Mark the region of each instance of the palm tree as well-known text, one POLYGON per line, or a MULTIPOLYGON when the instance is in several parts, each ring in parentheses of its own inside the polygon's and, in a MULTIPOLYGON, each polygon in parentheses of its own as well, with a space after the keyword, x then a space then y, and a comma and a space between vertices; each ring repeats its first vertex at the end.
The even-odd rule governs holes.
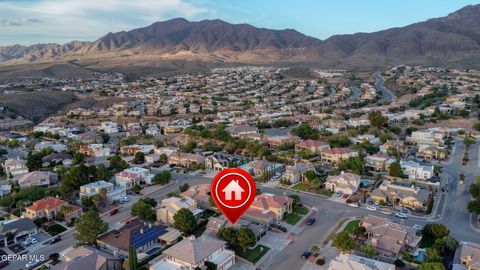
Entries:
POLYGON ((314 244, 315 245, 312 245, 310 250, 314 256, 318 255, 318 254, 320 251, 320 247, 318 245, 314 244))
POLYGON ((449 236, 446 236, 442 238, 443 245, 442 243, 443 249, 446 249, 451 252, 456 250, 459 244, 457 240, 449 236))
POLYGON ((106 188, 101 188, 99 193, 102 200, 106 200, 107 196, 107 192, 108 193, 106 188))

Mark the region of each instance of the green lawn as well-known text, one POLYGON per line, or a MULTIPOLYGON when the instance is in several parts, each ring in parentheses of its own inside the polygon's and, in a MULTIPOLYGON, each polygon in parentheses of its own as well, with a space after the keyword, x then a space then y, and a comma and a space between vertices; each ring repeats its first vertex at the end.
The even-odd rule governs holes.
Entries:
POLYGON ((315 193, 322 195, 330 197, 332 196, 333 192, 330 191, 325 189, 319 189, 315 191, 317 192, 315 193))
POLYGON ((284 216, 284 220, 289 224, 292 225, 294 225, 299 222, 302 218, 302 216, 300 215, 295 214, 291 213, 293 214, 287 214, 284 216))
POLYGON ((298 206, 296 206, 295 208, 294 206, 293 213, 300 215, 306 215, 308 213, 308 209, 304 207, 298 206))
POLYGON ((305 183, 299 183, 295 185, 292 188, 296 190, 303 191, 308 191, 309 187, 310 186, 305 183))
POLYGON ((66 228, 59 224, 54 224, 46 228, 47 233, 53 236, 57 235, 67 230, 66 228))
POLYGON ((349 233, 352 233, 354 228, 360 223, 360 220, 353 220, 349 222, 345 227, 343 231, 345 231, 349 233))
POLYGON ((254 264, 268 252, 271 249, 267 247, 262 245, 257 245, 255 248, 251 249, 247 248, 244 252, 242 248, 237 248, 235 251, 236 255, 237 255, 249 261, 254 264))

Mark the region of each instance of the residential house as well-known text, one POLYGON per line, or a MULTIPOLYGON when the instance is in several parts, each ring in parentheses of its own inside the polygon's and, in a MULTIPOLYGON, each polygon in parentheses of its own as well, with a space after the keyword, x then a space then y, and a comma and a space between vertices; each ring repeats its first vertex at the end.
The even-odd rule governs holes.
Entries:
POLYGON ((180 195, 183 198, 187 197, 191 198, 197 203, 198 207, 204 209, 208 209, 212 207, 210 203, 210 184, 201 184, 197 185, 191 186, 190 187, 187 191, 180 193, 180 195))
POLYGON ((355 151, 348 148, 330 148, 332 149, 327 149, 322 152, 322 161, 330 163, 337 164, 342 161, 345 160, 349 159, 349 158, 358 156, 358 152, 355 151))
POLYGON ((85 154, 86 156, 97 157, 107 157, 111 156, 111 152, 112 152, 111 148, 107 147, 106 146, 105 148, 103 144, 87 144, 89 145, 84 145, 80 146, 79 152, 85 154))
POLYGON ((70 205, 68 202, 58 198, 52 197, 46 197, 33 202, 32 205, 25 207, 25 211, 23 215, 28 218, 33 220, 41 218, 45 218, 49 220, 56 218, 59 213, 63 213, 65 216, 65 220, 70 221, 74 220, 80 217, 81 211, 81 207, 77 205, 70 205))
POLYGON ((462 244, 460 248, 459 255, 460 264, 465 267, 466 267, 467 270, 475 270, 480 269, 480 244, 469 242, 467 242, 462 244))
POLYGON ((357 191, 360 186, 361 178, 360 176, 352 173, 346 173, 342 171, 340 175, 333 176, 333 175, 328 176, 325 183, 325 188, 333 192, 339 192, 345 194, 352 195, 357 191))
POLYGON ((173 224, 174 222, 173 217, 179 210, 183 208, 188 209, 193 213, 196 218, 199 218, 202 214, 204 210, 197 208, 197 204, 195 200, 189 197, 185 196, 181 198, 172 197, 162 200, 161 204, 156 210, 156 214, 157 220, 166 224, 173 224))
POLYGON ((136 250, 137 254, 144 253, 159 244, 159 237, 167 232, 164 226, 149 224, 136 220, 128 221, 122 228, 112 230, 98 237, 97 242, 98 246, 114 254, 114 256, 118 256, 123 258, 127 258, 130 245, 136 250))
POLYGON ((426 180, 431 179, 434 175, 434 166, 430 165, 422 165, 416 162, 410 161, 406 161, 402 160, 401 159, 400 164, 404 172, 408 177, 411 180, 426 180))
POLYGON ((208 169, 212 169, 218 171, 220 171, 226 168, 232 167, 236 167, 242 165, 244 161, 243 157, 229 154, 224 152, 218 152, 208 156, 205 159, 205 168, 208 169))
POLYGON ((440 146, 438 145, 443 145, 445 136, 445 134, 441 132, 427 131, 413 131, 411 135, 406 138, 407 142, 416 144, 435 145, 440 146))
POLYGON ((389 257, 399 257, 402 250, 410 252, 414 251, 418 246, 422 237, 417 235, 417 230, 409 226, 399 224, 395 223, 388 219, 372 215, 367 215, 360 221, 359 225, 365 228, 367 233, 367 239, 364 243, 373 246, 376 250, 378 255, 389 257))
POLYGON ((295 145, 295 150, 297 151, 306 150, 318 155, 320 155, 321 154, 323 150, 329 149, 331 147, 326 142, 315 140, 308 139, 300 142, 295 145))
POLYGON ((0 198, 4 197, 5 196, 6 196, 11 193, 12 189, 12 185, 8 185, 9 184, 5 185, 0 185, 0 198))
POLYGON ((80 187, 80 192, 79 196, 82 197, 87 196, 85 197, 90 197, 97 194, 101 195, 103 190, 105 190, 106 197, 105 199, 110 202, 117 201, 126 196, 126 189, 122 187, 116 186, 112 183, 101 180, 101 181, 94 182, 84 185, 80 187))
POLYGON ((180 166, 188 169, 195 168, 205 163, 205 159, 203 156, 196 154, 178 152, 178 151, 175 153, 170 155, 169 158, 168 163, 174 165, 180 166))
POLYGON ((46 171, 32 171, 32 172, 22 175, 17 181, 21 189, 22 188, 32 186, 48 187, 52 185, 55 185, 58 181, 58 174, 52 172, 46 171))
POLYGON ((121 154, 128 155, 133 155, 137 152, 141 152, 145 154, 147 154, 154 153, 154 149, 155 149, 154 145, 141 145, 133 144, 135 145, 122 146, 120 149, 121 154))
POLYGON ((191 236, 190 238, 186 238, 164 251, 162 256, 150 263, 149 270, 163 270, 167 269, 171 270, 194 269, 202 269, 207 261, 215 264, 218 270, 226 270, 235 264, 235 254, 233 251, 226 249, 227 242, 206 236, 198 238, 191 236))
POLYGON ((26 161, 18 158, 16 159, 6 159, 3 164, 3 168, 4 172, 7 176, 7 177, 11 177, 16 178, 29 172, 29 170, 27 166, 26 165, 26 161))
POLYGON ((45 156, 42 159, 42 164, 44 167, 48 166, 52 164, 61 164, 65 166, 69 166, 72 165, 72 157, 70 154, 64 153, 52 153, 52 154, 45 156))
POLYGON ((367 142, 368 142, 373 145, 378 146, 376 145, 380 145, 380 139, 373 135, 369 134, 362 134, 364 135, 359 135, 355 137, 351 137, 349 138, 352 142, 353 143, 357 145, 367 142))
POLYGON ((65 253, 62 254, 61 262, 50 267, 51 270, 78 270, 82 269, 89 270, 114 270, 122 268, 122 260, 116 257, 109 253, 91 246, 85 245, 76 248, 70 249, 65 253))
POLYGON ((279 195, 268 193, 263 193, 257 196, 256 196, 252 204, 244 214, 245 218, 260 222, 270 223, 274 220, 282 220, 285 214, 292 213, 293 209, 293 199, 285 195, 279 195))
POLYGON ((368 169, 375 171, 382 172, 387 171, 391 163, 395 162, 397 160, 388 156, 388 155, 377 153, 378 154, 373 154, 366 157, 365 158, 365 164, 368 169))
POLYGON ((159 136, 161 135, 161 131, 156 125, 152 125, 150 126, 145 130, 145 134, 148 135, 152 136, 154 137, 159 136))
POLYGON ((101 125, 100 130, 102 130, 107 134, 114 134, 119 132, 120 130, 120 128, 118 124, 111 122, 102 122, 101 125))
POLYGON ((402 186, 393 184, 391 182, 385 181, 378 188, 371 192, 370 199, 378 202, 382 200, 385 202, 391 202, 392 204, 410 208, 426 210, 429 198, 430 198, 431 192, 428 190, 411 187, 402 186))
POLYGON ((258 132, 258 128, 254 126, 242 125, 234 125, 230 127, 229 127, 226 129, 229 134, 234 137, 243 137, 250 134, 257 134, 258 132))
POLYGON ((139 167, 132 167, 126 169, 119 173, 115 174, 115 178, 116 184, 123 188, 130 189, 135 185, 144 183, 148 184, 152 184, 152 180, 154 176, 148 169, 139 167))
POLYGON ((383 262, 376 260, 358 256, 351 254, 346 253, 342 253, 330 261, 328 268, 328 270, 395 270, 396 268, 394 264, 383 262))
POLYGON ((18 242, 22 239, 37 234, 38 228, 32 220, 27 218, 21 218, 19 219, 0 221, 0 247, 6 247, 18 242), (9 238, 9 235, 13 235, 13 238, 9 238))
POLYGON ((446 159, 448 155, 448 151, 445 149, 437 146, 419 145, 419 149, 416 155, 418 157, 416 158, 432 160, 433 159, 440 160, 444 160, 446 159))
POLYGON ((307 171, 313 170, 314 168, 313 164, 309 163, 296 163, 293 165, 286 166, 286 169, 284 177, 286 179, 292 183, 295 183, 301 181, 305 181, 306 179, 305 175, 307 171))
POLYGON ((393 149, 398 153, 402 154, 406 152, 407 149, 403 141, 397 140, 387 140, 387 142, 386 142, 379 147, 380 151, 380 153, 385 154, 390 154, 390 151, 393 149))
POLYGON ((53 150, 53 152, 60 152, 67 151, 68 149, 68 148, 65 144, 56 142, 47 141, 43 141, 38 143, 35 145, 35 151, 41 151, 44 149, 49 148, 53 150))

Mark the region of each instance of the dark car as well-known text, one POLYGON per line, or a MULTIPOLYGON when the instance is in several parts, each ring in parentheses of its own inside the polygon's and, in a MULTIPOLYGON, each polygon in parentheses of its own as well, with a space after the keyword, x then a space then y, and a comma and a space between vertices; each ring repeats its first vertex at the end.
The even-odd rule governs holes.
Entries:
POLYGON ((57 237, 52 238, 49 242, 51 245, 56 243, 60 241, 61 241, 61 237, 59 236, 55 236, 57 237))
POLYGON ((119 212, 118 209, 114 209, 110 211, 109 214, 111 216, 112 216, 118 213, 119 212))
POLYGON ((308 259, 311 255, 311 252, 307 251, 306 251, 302 254, 302 258, 304 259, 308 259))
POLYGON ((310 218, 309 217, 306 224, 309 225, 313 225, 315 223, 316 219, 313 217, 310 218))

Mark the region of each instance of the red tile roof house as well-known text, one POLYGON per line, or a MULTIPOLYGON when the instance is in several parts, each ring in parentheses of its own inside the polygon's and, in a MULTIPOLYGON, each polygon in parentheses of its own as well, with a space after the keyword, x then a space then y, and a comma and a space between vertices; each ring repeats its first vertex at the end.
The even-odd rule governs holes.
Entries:
POLYGON ((245 218, 256 221, 269 223, 275 220, 282 220, 285 214, 292 213, 293 209, 293 199, 285 195, 277 195, 268 193, 264 193, 257 196, 250 207, 245 213, 245 218))
POLYGON ((354 157, 358 156, 358 152, 355 151, 348 148, 333 148, 325 150, 322 153, 322 161, 326 162, 331 163, 337 164, 343 160, 346 160, 350 158, 350 157, 354 157))
POLYGON ((315 154, 320 154, 325 150, 329 149, 330 147, 326 142, 315 140, 308 139, 308 140, 303 141, 296 144, 295 149, 296 151, 305 150, 306 150, 310 151, 315 154))
POLYGON ((40 218, 45 218, 49 220, 53 219, 64 209, 68 209, 65 214, 65 221, 72 221, 80 217, 81 213, 81 207, 77 205, 70 205, 68 202, 58 198, 52 197, 45 197, 45 198, 38 200, 34 202, 30 206, 26 207, 23 216, 33 220, 40 218))

